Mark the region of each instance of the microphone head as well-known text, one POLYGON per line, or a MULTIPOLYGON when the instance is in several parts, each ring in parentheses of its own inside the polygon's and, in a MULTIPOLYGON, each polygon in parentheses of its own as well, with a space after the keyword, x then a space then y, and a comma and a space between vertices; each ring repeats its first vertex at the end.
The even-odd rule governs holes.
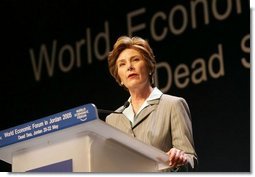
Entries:
POLYGON ((125 108, 127 108, 130 104, 130 102, 128 101, 126 101, 123 106, 125 108))

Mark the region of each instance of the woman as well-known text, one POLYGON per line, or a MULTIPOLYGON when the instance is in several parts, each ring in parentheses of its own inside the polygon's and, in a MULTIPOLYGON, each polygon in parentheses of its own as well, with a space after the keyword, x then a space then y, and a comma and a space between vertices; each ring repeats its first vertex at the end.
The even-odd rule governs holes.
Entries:
POLYGON ((192 131, 192 126, 190 116, 190 112, 186 101, 182 98, 164 94, 156 87, 154 87, 154 77, 156 66, 154 54, 147 41, 138 37, 133 37, 121 36, 116 42, 113 49, 109 54, 108 58, 109 70, 112 75, 120 86, 124 87, 130 94, 129 103, 130 103, 128 107, 121 107, 118 109, 123 111, 123 114, 111 114, 106 118, 106 122, 132 136, 167 153, 169 157, 169 169, 173 169, 176 171, 189 171, 195 169, 197 162, 197 156, 194 147, 192 131))

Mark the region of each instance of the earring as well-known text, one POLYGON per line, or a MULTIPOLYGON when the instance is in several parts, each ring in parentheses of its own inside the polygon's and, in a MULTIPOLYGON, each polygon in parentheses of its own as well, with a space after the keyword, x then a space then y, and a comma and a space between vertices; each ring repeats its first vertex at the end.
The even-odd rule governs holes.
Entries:
POLYGON ((121 81, 120 85, 123 86, 125 84, 121 81))
POLYGON ((151 76, 152 74, 150 71, 149 75, 151 76))

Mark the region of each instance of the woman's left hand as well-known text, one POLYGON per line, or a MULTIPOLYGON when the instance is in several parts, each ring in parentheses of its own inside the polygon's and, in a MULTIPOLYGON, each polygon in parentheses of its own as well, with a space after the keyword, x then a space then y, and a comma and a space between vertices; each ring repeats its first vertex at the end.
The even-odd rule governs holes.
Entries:
POLYGON ((180 150, 176 148, 171 148, 167 153, 169 157, 169 166, 174 168, 177 167, 184 165, 187 163, 187 156, 184 151, 180 150))

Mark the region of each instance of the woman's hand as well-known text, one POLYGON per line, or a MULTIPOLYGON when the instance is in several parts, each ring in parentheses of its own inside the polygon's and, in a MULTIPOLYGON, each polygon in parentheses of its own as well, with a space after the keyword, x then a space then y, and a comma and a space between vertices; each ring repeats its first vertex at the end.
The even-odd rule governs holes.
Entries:
POLYGON ((174 168, 179 167, 186 164, 187 162, 187 156, 184 151, 174 148, 171 148, 167 153, 169 157, 169 166, 174 168))

